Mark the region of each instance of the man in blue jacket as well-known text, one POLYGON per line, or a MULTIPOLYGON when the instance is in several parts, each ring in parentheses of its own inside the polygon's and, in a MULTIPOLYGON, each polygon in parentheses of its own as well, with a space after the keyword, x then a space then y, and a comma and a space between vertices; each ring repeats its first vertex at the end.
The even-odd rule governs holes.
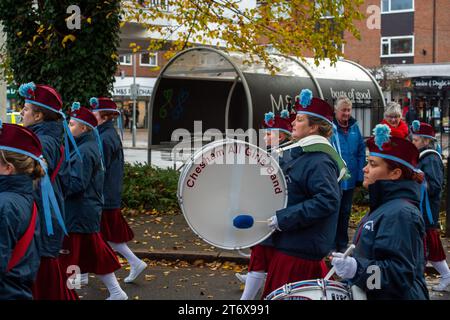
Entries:
POLYGON ((335 243, 335 249, 339 252, 345 252, 348 242, 348 228, 352 205, 353 194, 355 186, 361 186, 363 178, 363 168, 365 164, 365 145, 364 140, 357 122, 351 115, 352 111, 352 102, 345 95, 338 98, 335 107, 335 114, 334 123, 337 128, 338 139, 333 136, 334 144, 339 143, 342 158, 343 158, 351 175, 349 179, 342 181, 340 185, 343 191, 340 208, 335 243))

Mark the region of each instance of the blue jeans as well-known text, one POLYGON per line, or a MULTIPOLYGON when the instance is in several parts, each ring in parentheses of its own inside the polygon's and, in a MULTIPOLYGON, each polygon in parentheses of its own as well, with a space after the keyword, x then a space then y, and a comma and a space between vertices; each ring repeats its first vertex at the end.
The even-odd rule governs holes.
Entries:
POLYGON ((344 190, 341 200, 339 215, 336 234, 335 242, 335 246, 338 252, 343 252, 347 248, 349 239, 348 236, 348 232, 349 220, 351 212, 352 206, 352 202, 354 189, 350 189, 348 190, 344 190))

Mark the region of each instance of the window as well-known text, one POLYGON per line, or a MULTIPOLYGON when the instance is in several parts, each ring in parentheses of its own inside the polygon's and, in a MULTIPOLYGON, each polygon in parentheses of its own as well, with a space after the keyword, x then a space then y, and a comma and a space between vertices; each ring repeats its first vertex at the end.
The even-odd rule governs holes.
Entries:
POLYGON ((119 58, 120 65, 132 65, 132 56, 130 55, 120 55, 119 58))
POLYGON ((158 65, 157 60, 157 54, 155 53, 142 53, 140 56, 140 65, 143 66, 151 66, 153 67, 158 65))
POLYGON ((403 12, 414 11, 414 0, 383 0, 381 1, 382 13, 394 13, 403 12))
POLYGON ((139 3, 143 6, 145 6, 149 8, 153 7, 158 8, 162 11, 169 11, 169 9, 168 0, 139 0, 139 3))
POLYGON ((398 37, 381 37, 381 57, 404 56, 414 56, 414 36, 402 36, 398 37))
MULTIPOLYGON (((342 16, 344 13, 344 8, 342 3, 334 1, 336 2, 330 4, 332 5, 336 5, 336 3, 339 7, 338 12, 339 16, 342 16)), ((328 4, 320 3, 316 1, 315 3, 315 7, 318 11, 319 10, 323 7, 326 7, 327 5, 328 4)), ((320 17, 324 19, 334 18, 334 14, 333 16, 327 9, 327 12, 323 15, 320 17)))

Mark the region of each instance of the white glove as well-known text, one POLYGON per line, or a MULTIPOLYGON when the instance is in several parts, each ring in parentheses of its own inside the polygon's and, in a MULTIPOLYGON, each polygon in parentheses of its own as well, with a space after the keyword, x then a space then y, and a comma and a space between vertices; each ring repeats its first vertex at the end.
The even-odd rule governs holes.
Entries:
POLYGON ((271 217, 268 220, 268 224, 269 228, 272 228, 270 229, 281 231, 281 230, 278 225, 277 216, 275 215, 271 217))
POLYGON ((338 276, 344 279, 351 279, 355 276, 357 269, 357 262, 355 258, 351 257, 349 257, 343 258, 344 254, 339 252, 335 252, 332 254, 333 258, 331 264, 335 267, 336 273, 338 276))

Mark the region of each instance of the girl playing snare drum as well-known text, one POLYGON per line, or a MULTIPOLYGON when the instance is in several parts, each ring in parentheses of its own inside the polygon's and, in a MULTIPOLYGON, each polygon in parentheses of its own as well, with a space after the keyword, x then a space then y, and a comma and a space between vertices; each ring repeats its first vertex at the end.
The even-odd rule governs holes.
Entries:
POLYGON ((399 300, 408 299, 428 299, 428 293, 424 277, 424 245, 425 227, 420 208, 420 189, 424 174, 415 169, 418 163, 419 153, 416 147, 407 140, 391 136, 389 127, 385 125, 378 125, 374 130, 375 136, 369 139, 367 144, 370 152, 367 166, 364 169, 364 179, 363 186, 369 189, 370 201, 370 212, 363 218, 358 227, 354 240, 356 246, 353 257, 345 257, 340 253, 333 253, 332 263, 335 267, 337 275, 364 290, 368 300, 387 299, 395 299, 399 300))

